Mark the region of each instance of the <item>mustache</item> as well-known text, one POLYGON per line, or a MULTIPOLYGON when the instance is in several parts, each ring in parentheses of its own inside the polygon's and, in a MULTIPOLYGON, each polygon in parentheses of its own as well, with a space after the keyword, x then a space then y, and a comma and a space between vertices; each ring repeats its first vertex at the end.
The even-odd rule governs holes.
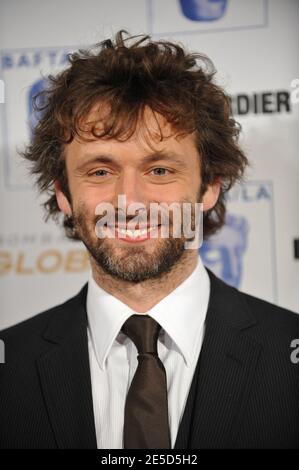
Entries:
MULTIPOLYGON (((179 218, 176 217, 178 216, 171 211, 167 214, 163 214, 162 216, 155 217, 153 218, 145 214, 143 217, 137 216, 131 216, 129 217, 124 215, 119 217, 117 215, 108 217, 107 214, 99 215, 95 216, 93 221, 95 225, 99 224, 103 226, 126 228, 136 229, 137 228, 147 228, 151 226, 164 226, 173 227, 174 225, 179 226, 183 226, 186 220, 183 213, 180 214, 179 218)), ((190 221, 192 226, 194 225, 196 217, 195 216, 195 212, 190 213, 190 219, 188 218, 186 219, 190 221)))
MULTIPOLYGON (((125 214, 120 213, 112 214, 106 213, 94 216, 94 221, 95 223, 105 218, 107 219, 109 225, 117 225, 118 223, 122 225, 128 225, 131 223, 146 225, 151 225, 151 221, 155 225, 159 225, 172 224, 174 219, 174 215, 173 211, 170 211, 153 215, 152 215, 150 211, 148 213, 138 214, 134 216, 129 216, 125 214)), ((183 213, 184 212, 180 211, 182 217, 183 219, 183 213)))

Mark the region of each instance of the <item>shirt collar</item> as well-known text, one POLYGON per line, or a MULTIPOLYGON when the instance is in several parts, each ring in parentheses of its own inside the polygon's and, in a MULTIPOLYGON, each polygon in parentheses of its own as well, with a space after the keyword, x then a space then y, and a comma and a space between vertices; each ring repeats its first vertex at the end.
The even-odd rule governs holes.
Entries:
MULTIPOLYGON (((210 279, 199 255, 198 262, 193 272, 175 289, 144 314, 147 314, 156 320, 170 337, 184 358, 186 364, 189 368, 195 359, 196 347, 200 331, 204 324, 210 295, 210 279)), ((87 310, 89 330, 93 346, 98 363, 102 370, 105 370, 106 359, 114 341, 120 333, 121 327, 129 317, 137 312, 99 286, 94 279, 90 270, 86 305, 87 310)))

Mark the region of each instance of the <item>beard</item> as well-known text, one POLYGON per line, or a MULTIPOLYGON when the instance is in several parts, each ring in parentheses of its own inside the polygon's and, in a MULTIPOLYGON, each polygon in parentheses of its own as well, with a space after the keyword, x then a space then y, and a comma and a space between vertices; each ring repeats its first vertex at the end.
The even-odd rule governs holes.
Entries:
MULTIPOLYGON (((155 238, 151 243, 150 249, 146 246, 147 242, 141 246, 135 246, 131 243, 126 246, 125 242, 120 242, 112 238, 98 238, 95 232, 95 226, 100 217, 88 218, 88 210, 82 203, 73 213, 72 217, 73 221, 73 225, 76 235, 82 241, 96 265, 107 274, 123 281, 138 283, 152 279, 156 279, 169 272, 179 262, 186 250, 185 245, 187 239, 183 234, 179 239, 171 236, 172 223, 170 222, 168 238, 155 238)), ((192 211, 191 218, 191 226, 193 230, 195 226, 195 220, 194 211, 192 211)))

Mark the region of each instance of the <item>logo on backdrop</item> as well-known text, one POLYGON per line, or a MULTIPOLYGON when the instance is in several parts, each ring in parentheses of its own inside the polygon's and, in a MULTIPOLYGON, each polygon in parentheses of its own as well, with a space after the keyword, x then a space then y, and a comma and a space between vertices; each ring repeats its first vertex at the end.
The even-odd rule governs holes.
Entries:
MULTIPOLYGON (((30 135, 31 135, 40 118, 42 114, 42 111, 35 111, 33 108, 33 100, 34 96, 46 89, 47 79, 39 79, 33 83, 30 87, 28 92, 27 103, 28 117, 29 129, 30 135)), ((41 94, 36 104, 39 106, 42 106, 46 104, 46 100, 45 95, 41 94)))
MULTIPOLYGON (((45 88, 48 75, 58 73, 68 65, 68 55, 71 51, 71 48, 67 50, 64 48, 54 48, 52 49, 39 49, 3 51, 0 56, 0 74, 1 78, 5 84, 5 93, 6 97, 4 105, 0 107, 0 111, 3 112, 3 125, 0 130, 1 131, 0 140, 3 147, 4 179, 5 184, 8 189, 25 189, 31 185, 25 165, 20 164, 20 157, 18 153, 30 139, 32 131, 38 120, 39 114, 33 111, 32 102, 33 96, 45 88)), ((43 94, 37 102, 42 105, 43 94)))
POLYGON ((149 3, 149 13, 148 18, 150 31, 152 34, 165 35, 170 35, 184 33, 196 34, 204 32, 215 31, 236 31, 244 29, 261 28, 266 27, 268 22, 267 5, 267 0, 244 1, 232 0, 163 0, 151 0, 149 3))
POLYGON ((199 251, 201 255, 204 264, 223 280, 234 287, 239 288, 241 283, 244 261, 244 254, 247 248, 248 241, 249 223, 245 217, 227 213, 225 225, 218 236, 216 235, 204 242, 202 247, 199 251))
POLYGON ((227 212, 225 225, 222 229, 203 243, 199 250, 204 264, 219 277, 229 284, 237 288, 242 288, 243 280, 248 288, 258 296, 267 298, 276 301, 277 289, 276 255, 274 238, 275 234, 273 215, 274 211, 273 202, 273 187, 271 181, 256 181, 252 180, 232 188, 227 195, 227 212), (254 277, 249 275, 254 272, 254 277))
POLYGON ((189 19, 195 21, 209 21, 218 20, 224 16, 226 9, 227 4, 227 0, 181 0, 179 1, 183 14, 189 19))
POLYGON ((267 114, 289 113, 293 110, 291 106, 292 100, 292 96, 289 90, 270 90, 262 92, 236 94, 229 96, 232 114, 242 116, 256 114, 256 115, 267 114))

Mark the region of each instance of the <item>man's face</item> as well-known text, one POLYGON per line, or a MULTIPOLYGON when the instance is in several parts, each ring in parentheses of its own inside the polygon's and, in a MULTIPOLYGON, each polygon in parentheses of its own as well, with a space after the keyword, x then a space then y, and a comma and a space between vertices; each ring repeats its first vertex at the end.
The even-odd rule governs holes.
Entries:
MULTIPOLYGON (((58 197, 58 203, 64 212, 72 215, 77 233, 87 248, 94 262, 107 273, 119 279, 134 282, 140 282, 147 279, 156 278, 169 271, 179 260, 185 251, 184 244, 186 240, 182 229, 182 235, 179 239, 172 236, 173 213, 169 213, 169 237, 165 238, 161 237, 161 228, 156 229, 158 236, 135 239, 115 231, 115 238, 99 238, 95 232, 96 222, 103 217, 95 214, 98 203, 111 203, 117 216, 119 212, 118 195, 125 195, 127 207, 132 203, 142 203, 147 211, 147 223, 150 223, 149 212, 151 203, 165 204, 188 202, 194 207, 194 203, 200 201, 200 188, 201 184, 199 155, 195 145, 194 134, 176 138, 170 126, 161 115, 157 116, 164 137, 169 136, 161 141, 157 138, 158 128, 156 120, 148 114, 146 124, 140 124, 131 138, 125 141, 99 139, 89 142, 75 139, 66 147, 65 156, 69 187, 72 200, 71 205, 61 193, 58 197), (143 139, 145 129, 150 129, 151 146, 143 139)), ((135 216, 127 215, 123 224, 127 223, 135 216)))

